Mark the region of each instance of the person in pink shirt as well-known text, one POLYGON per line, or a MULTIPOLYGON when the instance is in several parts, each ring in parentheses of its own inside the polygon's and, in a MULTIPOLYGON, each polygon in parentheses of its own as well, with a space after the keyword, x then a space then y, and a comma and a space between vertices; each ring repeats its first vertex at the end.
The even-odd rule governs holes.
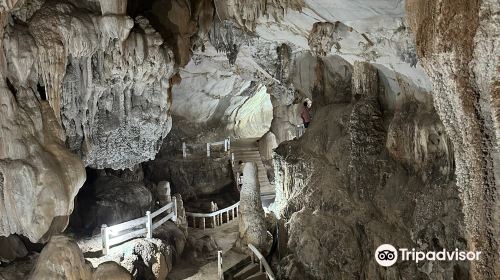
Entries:
POLYGON ((310 107, 308 101, 304 101, 303 106, 301 113, 301 117, 303 121, 304 127, 307 128, 311 120, 310 109, 310 107))

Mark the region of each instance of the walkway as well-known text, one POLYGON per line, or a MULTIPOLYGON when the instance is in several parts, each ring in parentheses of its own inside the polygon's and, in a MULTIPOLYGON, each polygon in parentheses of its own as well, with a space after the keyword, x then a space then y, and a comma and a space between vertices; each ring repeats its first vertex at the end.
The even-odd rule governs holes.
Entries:
POLYGON ((263 163, 257 144, 256 139, 245 139, 232 142, 231 151, 235 157, 235 163, 237 166, 239 161, 246 162, 255 162, 257 166, 258 172, 258 178, 260 186, 261 196, 264 204, 268 204, 263 201, 270 201, 274 200, 275 196, 275 188, 269 181, 267 175, 267 171, 263 163))

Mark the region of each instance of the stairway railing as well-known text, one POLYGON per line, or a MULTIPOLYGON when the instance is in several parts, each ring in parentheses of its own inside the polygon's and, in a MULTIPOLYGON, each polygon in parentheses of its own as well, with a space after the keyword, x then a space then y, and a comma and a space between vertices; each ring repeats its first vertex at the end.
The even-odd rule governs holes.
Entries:
POLYGON ((188 144, 184 142, 182 142, 182 152, 183 158, 187 158, 188 154, 187 151, 189 146, 194 147, 204 145, 206 145, 206 154, 209 159, 211 157, 211 153, 212 147, 219 146, 224 146, 224 152, 229 152, 231 148, 231 141, 229 136, 222 141, 215 142, 202 144, 188 144))
POLYGON ((252 261, 255 262, 255 257, 258 259, 260 267, 260 272, 265 272, 268 279, 271 280, 275 280, 275 277, 270 266, 267 262, 265 258, 256 247, 251 244, 248 244, 249 249, 252 251, 252 261))
POLYGON ((105 223, 101 228, 102 250, 103 255, 107 255, 111 246, 115 245, 139 236, 146 234, 146 238, 152 238, 153 230, 157 228, 170 219, 175 222, 177 219, 177 201, 176 197, 172 197, 172 201, 151 214, 150 210, 146 212, 146 216, 108 227, 105 223), (155 222, 153 222, 154 219, 164 213, 168 213, 167 215, 155 222))
POLYGON ((199 228, 204 229, 206 228, 206 219, 208 218, 212 220, 212 229, 225 223, 223 219, 224 213, 226 214, 226 222, 227 224, 230 220, 234 220, 238 215, 238 211, 240 202, 236 203, 223 209, 219 210, 209 213, 200 213, 186 212, 186 216, 192 218, 192 224, 195 229, 196 227, 196 218, 201 218, 198 224, 199 228))

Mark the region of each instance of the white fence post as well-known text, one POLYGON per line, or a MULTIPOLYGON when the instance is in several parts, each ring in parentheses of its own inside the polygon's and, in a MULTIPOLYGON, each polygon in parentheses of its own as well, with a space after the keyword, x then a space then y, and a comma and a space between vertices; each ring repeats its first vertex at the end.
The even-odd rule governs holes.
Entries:
POLYGON ((222 261, 222 251, 219 250, 218 253, 218 275, 220 280, 221 280, 225 279, 223 278, 222 261))
POLYGON ((109 248, 109 244, 108 240, 109 238, 108 234, 107 225, 105 224, 103 224, 101 228, 102 246, 102 251, 103 255, 107 255, 109 248))
POLYGON ((227 139, 224 139, 224 151, 227 152, 228 152, 228 143, 227 139))
POLYGON ((172 198, 173 203, 173 207, 174 215, 172 219, 175 223, 177 220, 178 215, 177 210, 177 199, 174 195, 172 198))
POLYGON ((147 237, 148 239, 152 238, 152 222, 151 213, 152 212, 148 211, 146 213, 147 222, 146 220, 147 237))
POLYGON ((182 144, 182 148, 183 158, 186 158, 187 156, 187 151, 186 144, 184 141, 182 144))
POLYGON ((235 158, 234 153, 231 153, 231 162, 233 168, 235 165, 235 158))
POLYGON ((210 157, 210 143, 207 143, 207 157, 210 157))
POLYGON ((231 148, 231 141, 229 136, 227 139, 228 146, 228 150, 232 149, 231 148))

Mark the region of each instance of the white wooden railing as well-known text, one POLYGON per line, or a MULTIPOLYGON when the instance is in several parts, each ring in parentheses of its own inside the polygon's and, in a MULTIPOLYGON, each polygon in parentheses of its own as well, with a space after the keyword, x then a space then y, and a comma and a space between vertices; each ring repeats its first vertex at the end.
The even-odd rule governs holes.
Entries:
POLYGON ((172 202, 171 202, 152 213, 149 211, 146 212, 146 216, 119 224, 108 227, 105 223, 101 228, 102 246, 102 252, 105 256, 107 254, 111 246, 118 244, 136 237, 144 235, 148 238, 152 238, 153 231, 164 223, 169 220, 176 221, 177 219, 177 202, 176 197, 172 197, 172 202), (168 213, 164 217, 154 222, 154 219, 164 213, 168 213))
POLYGON ((212 222, 212 228, 224 224, 224 214, 226 214, 226 223, 238 216, 238 211, 240 202, 236 203, 223 209, 215 211, 211 213, 198 213, 186 212, 187 218, 192 217, 192 227, 196 228, 196 221, 197 217, 199 220, 198 224, 198 228, 205 229, 206 227, 206 219, 210 219, 212 222))
POLYGON ((229 152, 231 148, 231 144, 230 137, 228 137, 222 141, 210 143, 202 144, 186 144, 184 141, 182 144, 182 150, 183 158, 187 158, 188 155, 187 150, 188 146, 195 146, 206 145, 206 153, 207 157, 211 157, 211 151, 212 147, 219 146, 224 146, 224 152, 229 152))
POLYGON ((266 273, 266 275, 267 279, 271 280, 275 280, 275 277, 270 266, 267 262, 265 258, 259 251, 256 247, 251 244, 248 244, 249 249, 252 251, 252 260, 255 264, 255 257, 258 259, 260 267, 260 271, 266 273))

